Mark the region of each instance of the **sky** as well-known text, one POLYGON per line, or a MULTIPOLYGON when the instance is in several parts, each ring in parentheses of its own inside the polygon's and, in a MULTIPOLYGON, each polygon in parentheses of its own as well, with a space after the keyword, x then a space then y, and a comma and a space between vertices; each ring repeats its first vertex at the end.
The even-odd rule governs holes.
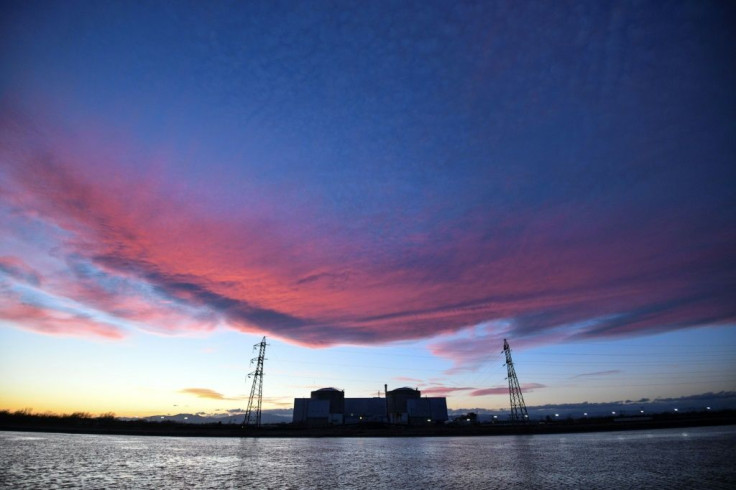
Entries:
POLYGON ((351 397, 378 396, 385 385, 418 387, 427 396, 447 396, 449 408, 507 409, 509 401, 502 346, 508 338, 527 405, 675 399, 736 392, 736 38, 734 4, 715 1, 633 2, 383 2, 145 2, 9 1, 0 14, 0 409, 144 415, 186 413, 226 413, 246 406, 254 344, 267 336, 263 408, 284 410, 316 388, 334 385, 351 397))

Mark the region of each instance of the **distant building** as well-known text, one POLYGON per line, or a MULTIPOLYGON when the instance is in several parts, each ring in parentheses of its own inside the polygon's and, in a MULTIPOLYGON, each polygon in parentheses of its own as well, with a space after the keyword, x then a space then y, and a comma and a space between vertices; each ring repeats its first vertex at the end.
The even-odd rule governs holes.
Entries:
POLYGON ((344 414, 345 400, 343 391, 333 388, 324 388, 311 392, 311 398, 297 398, 294 400, 293 419, 293 423, 305 423, 308 425, 335 425, 344 423, 344 414))
POLYGON ((371 398, 345 398, 343 391, 335 388, 324 388, 311 392, 310 398, 298 398, 294 400, 293 423, 315 426, 351 424, 374 422, 415 425, 421 425, 442 423, 448 420, 446 397, 422 397, 419 390, 405 387, 386 392, 386 398, 375 397, 371 398))

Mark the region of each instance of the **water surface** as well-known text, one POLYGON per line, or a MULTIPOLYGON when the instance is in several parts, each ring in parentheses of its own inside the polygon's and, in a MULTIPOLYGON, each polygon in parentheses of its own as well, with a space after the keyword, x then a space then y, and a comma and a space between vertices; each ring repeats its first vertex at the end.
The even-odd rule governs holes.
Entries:
POLYGON ((217 488, 314 489, 339 488, 364 489, 476 489, 513 488, 540 489, 570 487, 593 489, 646 488, 736 488, 736 427, 703 428, 554 435, 424 438, 328 438, 320 439, 192 438, 0 432, 0 488, 217 488))

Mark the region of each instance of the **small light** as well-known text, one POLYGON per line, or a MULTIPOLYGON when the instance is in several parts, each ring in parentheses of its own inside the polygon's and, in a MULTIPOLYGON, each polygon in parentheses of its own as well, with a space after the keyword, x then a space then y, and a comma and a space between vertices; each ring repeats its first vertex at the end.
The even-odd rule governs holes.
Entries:
POLYGON ((677 412, 678 412, 678 408, 675 408, 674 411, 677 412))
POLYGON ((614 411, 612 411, 612 415, 615 415, 617 413, 614 411))
POLYGON ((705 408, 708 410, 709 410, 712 408, 709 406, 705 408))
POLYGON ((188 420, 188 417, 184 417, 184 420, 188 420))
POLYGON ((496 419, 497 419, 497 415, 494 415, 493 418, 496 419))
POLYGON ((585 411, 583 415, 587 417, 588 415, 587 411, 586 413, 585 411))
POLYGON ((555 413, 555 417, 559 417, 559 414, 557 413, 555 413))
POLYGON ((427 422, 431 422, 431 419, 427 419, 427 422))
POLYGON ((640 410, 640 414, 641 412, 643 415, 644 411, 645 410, 640 410))

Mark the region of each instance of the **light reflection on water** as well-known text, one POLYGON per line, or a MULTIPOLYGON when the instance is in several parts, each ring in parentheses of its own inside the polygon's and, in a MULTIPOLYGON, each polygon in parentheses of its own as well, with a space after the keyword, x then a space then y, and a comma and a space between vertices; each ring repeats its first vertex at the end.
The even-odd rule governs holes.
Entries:
POLYGON ((315 439, 254 439, 111 436, 0 432, 0 488, 223 488, 324 489, 328 488, 377 489, 440 488, 444 489, 543 488, 573 487, 594 489, 637 488, 736 488, 736 427, 707 428, 564 435, 439 438, 315 439))

